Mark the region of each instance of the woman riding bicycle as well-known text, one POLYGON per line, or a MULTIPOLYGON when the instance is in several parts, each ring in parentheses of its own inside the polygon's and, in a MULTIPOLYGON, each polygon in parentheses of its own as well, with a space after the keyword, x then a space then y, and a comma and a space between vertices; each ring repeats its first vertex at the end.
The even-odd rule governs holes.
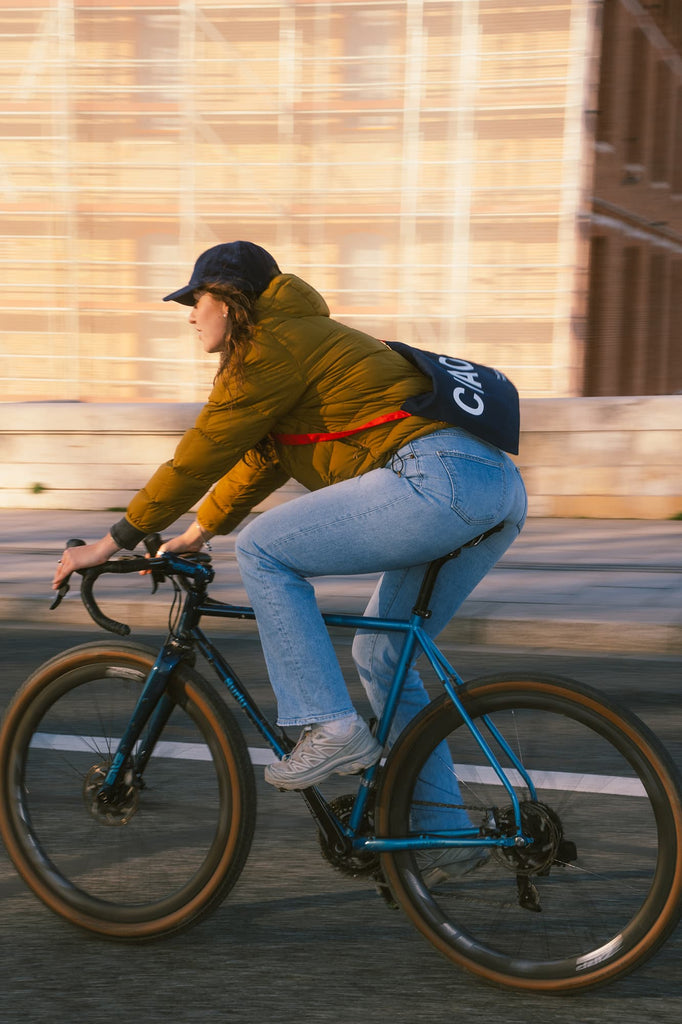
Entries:
MULTIPOLYGON (((401 408, 409 399, 431 390, 431 381, 401 355, 382 342, 331 319, 324 299, 299 277, 281 273, 272 256, 254 243, 240 241, 218 245, 200 255, 188 284, 164 298, 192 307, 190 317, 205 352, 221 354, 213 389, 193 428, 181 438, 173 459, 159 468, 108 534, 95 543, 64 550, 53 582, 56 589, 72 571, 103 563, 121 548, 132 549, 149 533, 164 530, 202 498, 195 522, 183 533, 165 542, 160 551, 197 552, 212 536, 231 532, 261 501, 292 477, 311 492, 253 518, 236 539, 237 562, 256 617, 281 726, 304 726, 300 742, 288 757, 266 768, 265 779, 282 790, 314 786, 330 775, 357 772, 379 760, 382 751, 352 704, 309 579, 324 575, 382 573, 365 614, 408 618, 426 565, 501 523, 503 528, 443 567, 439 575, 427 630, 435 637, 520 532, 526 516, 526 493, 518 470, 503 450, 446 421, 408 414, 401 408)), ((392 678, 401 636, 360 631, 355 638, 352 654, 373 709, 379 714, 392 678)), ((429 700, 415 667, 409 672, 391 739, 429 700)))

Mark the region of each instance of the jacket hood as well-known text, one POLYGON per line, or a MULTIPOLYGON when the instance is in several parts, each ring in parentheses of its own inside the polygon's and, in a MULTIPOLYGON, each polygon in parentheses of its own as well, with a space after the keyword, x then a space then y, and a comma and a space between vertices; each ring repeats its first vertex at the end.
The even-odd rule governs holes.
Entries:
POLYGON ((259 320, 273 316, 280 318, 316 316, 329 317, 330 313, 328 305, 322 296, 310 285, 295 275, 281 274, 274 278, 256 302, 256 312, 259 320))

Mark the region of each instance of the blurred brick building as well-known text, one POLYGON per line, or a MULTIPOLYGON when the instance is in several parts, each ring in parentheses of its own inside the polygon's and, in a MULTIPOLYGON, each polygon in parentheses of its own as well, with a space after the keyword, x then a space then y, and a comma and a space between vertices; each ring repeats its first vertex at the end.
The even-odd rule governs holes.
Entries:
POLYGON ((605 0, 603 7, 595 134, 596 155, 590 221, 590 250, 584 393, 590 395, 665 394, 682 390, 682 0, 663 0, 642 4, 626 0, 605 0))
POLYGON ((326 297, 335 317, 381 336, 461 354, 503 367, 527 397, 660 393, 682 389, 682 4, 677 0, 646 4, 633 0, 354 0, 233 3, 192 0, 26 0, 21 4, 1 3, 0 223, 0 297, 3 307, 2 376, 4 400, 197 401, 204 396, 214 365, 199 357, 182 309, 164 307, 159 297, 185 282, 196 254, 218 241, 246 237, 269 247, 284 269, 306 276, 326 297))

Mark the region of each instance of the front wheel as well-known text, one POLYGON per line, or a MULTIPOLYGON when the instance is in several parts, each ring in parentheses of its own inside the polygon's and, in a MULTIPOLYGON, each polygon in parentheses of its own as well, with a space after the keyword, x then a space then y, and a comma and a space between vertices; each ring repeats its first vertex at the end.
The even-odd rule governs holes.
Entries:
POLYGON ((0 733, 0 829, 10 857, 25 881, 45 904, 70 922, 109 938, 147 940, 182 929, 200 919, 223 898, 239 876, 251 844, 255 818, 255 784, 245 742, 234 720, 198 674, 182 664, 173 671, 167 691, 173 710, 142 776, 136 770, 134 753, 113 805, 101 805, 96 797, 155 658, 155 652, 139 645, 94 643, 75 648, 43 665, 24 685, 7 710, 0 733))
MULTIPOLYGON (((682 811, 679 779, 674 764, 648 728, 632 714, 605 702, 600 694, 563 679, 497 676, 473 681, 462 692, 463 704, 502 764, 518 798, 524 833, 534 840, 525 849, 493 847, 485 863, 466 873, 434 869, 434 851, 408 852, 383 856, 382 867, 394 896, 418 929, 448 958, 490 982, 528 991, 569 992, 604 983, 642 963, 660 946, 678 923, 682 890, 682 811)), ((510 797, 446 695, 426 708, 398 741, 386 765, 376 815, 378 835, 393 837, 437 832, 471 825, 492 839, 514 835, 514 814, 510 797)))

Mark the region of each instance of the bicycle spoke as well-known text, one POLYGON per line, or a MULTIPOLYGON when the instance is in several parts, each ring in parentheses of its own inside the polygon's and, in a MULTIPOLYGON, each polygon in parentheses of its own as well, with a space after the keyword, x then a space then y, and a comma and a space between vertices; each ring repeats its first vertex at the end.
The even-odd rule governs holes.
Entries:
MULTIPOLYGON (((682 816, 676 770, 649 732, 631 716, 622 721, 616 712, 599 707, 594 698, 558 682, 495 679, 473 684, 467 701, 476 722, 490 721, 506 743, 491 744, 519 802, 523 833, 533 841, 527 846, 495 847, 482 865, 480 854, 461 848, 398 854, 387 860, 388 876, 398 897, 422 932, 459 962, 493 980, 529 988, 568 989, 592 983, 629 968, 656 948, 677 922, 682 875, 679 839, 682 816), (514 764, 521 762, 535 789, 535 799, 514 764)), ((430 815, 429 836, 461 827, 462 808, 486 838, 516 836, 515 812, 508 793, 492 768, 484 763, 480 747, 452 706, 441 700, 423 713, 411 733, 398 743, 394 772, 387 766, 386 792, 381 794, 380 823, 391 820, 390 834, 424 832, 425 815, 430 815)))
POLYGON ((119 649, 90 644, 63 655, 63 671, 39 673, 27 685, 27 699, 18 701, 5 734, 6 779, 2 788, 8 848, 20 871, 42 899, 64 916, 92 930, 136 939, 185 927, 222 898, 237 878, 251 842, 254 819, 253 777, 244 739, 198 677, 178 670, 168 686, 174 708, 141 778, 133 762, 124 765, 111 798, 105 805, 97 798, 154 659, 154 653, 132 646, 119 649))

